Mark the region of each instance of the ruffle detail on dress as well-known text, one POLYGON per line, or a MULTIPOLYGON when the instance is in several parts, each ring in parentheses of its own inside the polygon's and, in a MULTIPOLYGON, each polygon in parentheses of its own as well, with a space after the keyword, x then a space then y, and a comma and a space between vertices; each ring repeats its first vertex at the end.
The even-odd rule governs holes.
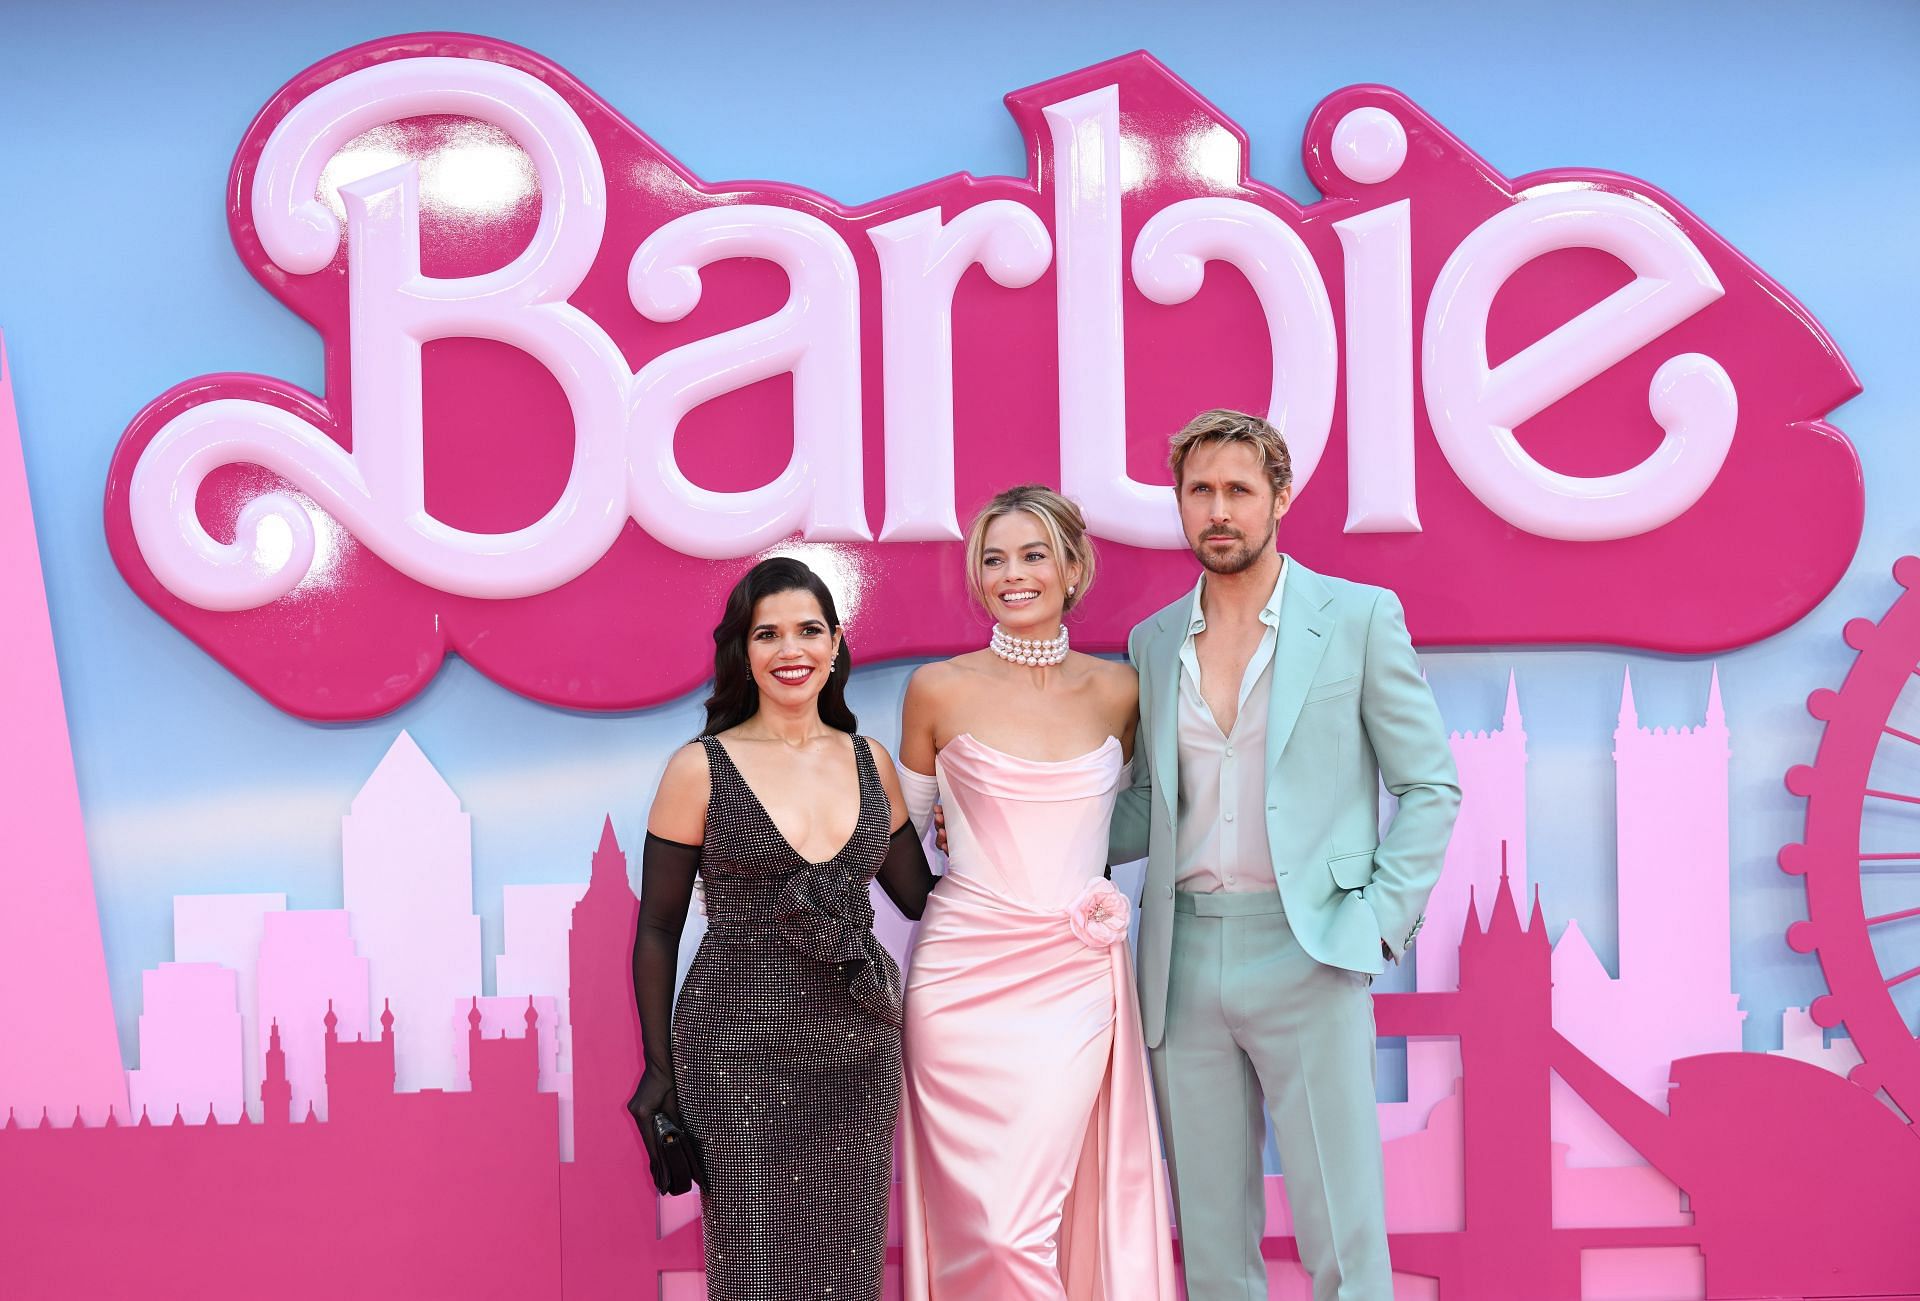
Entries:
POLYGON ((892 1026, 902 1024, 901 982, 897 967, 873 933, 874 911, 866 881, 835 864, 809 865, 791 874, 781 887, 774 909, 774 921, 796 951, 813 960, 841 965, 847 976, 849 994, 867 1011, 892 1026))

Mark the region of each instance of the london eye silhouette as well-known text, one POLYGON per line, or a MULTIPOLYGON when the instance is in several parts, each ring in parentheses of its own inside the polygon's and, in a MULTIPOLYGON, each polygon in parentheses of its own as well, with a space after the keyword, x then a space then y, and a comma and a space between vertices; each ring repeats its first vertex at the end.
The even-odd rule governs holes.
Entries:
POLYGON ((1889 769, 1920 773, 1920 723, 1911 730, 1894 725, 1906 692, 1920 677, 1920 556, 1898 559, 1891 572, 1902 591, 1879 621, 1859 617, 1845 624, 1844 639, 1858 654, 1839 689, 1817 689, 1807 698, 1807 711, 1825 727, 1813 761, 1788 770, 1787 790, 1806 799, 1805 838, 1780 850, 1780 868, 1804 881, 1809 917, 1788 927, 1787 942, 1794 951, 1816 955, 1829 990, 1810 1005, 1811 1019, 1828 1030, 1844 1025, 1863 1059, 1848 1076, 1857 1086, 1885 1093, 1909 1118, 1920 1117, 1920 1041, 1896 1000, 1895 989, 1920 977, 1920 965, 1903 966, 1895 955, 1920 951, 1920 791, 1893 789, 1889 769), (1881 826, 1908 837, 1898 848, 1879 848, 1881 826))

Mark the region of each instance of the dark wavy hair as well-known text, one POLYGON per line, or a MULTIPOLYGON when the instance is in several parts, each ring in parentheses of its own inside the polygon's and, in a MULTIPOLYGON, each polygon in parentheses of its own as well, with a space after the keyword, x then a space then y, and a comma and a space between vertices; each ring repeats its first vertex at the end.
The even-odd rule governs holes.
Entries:
MULTIPOLYGON (((788 557, 773 557, 755 564, 734 586, 712 635, 715 644, 713 689, 705 704, 706 720, 701 736, 714 736, 751 718, 759 708, 759 691, 750 669, 747 646, 756 607, 763 598, 790 591, 805 590, 814 596, 831 631, 840 631, 841 625, 831 592, 817 574, 801 561, 788 557)), ((851 734, 857 730, 856 716, 846 702, 845 689, 851 668, 850 652, 843 638, 838 659, 817 699, 818 714, 827 725, 851 734)))

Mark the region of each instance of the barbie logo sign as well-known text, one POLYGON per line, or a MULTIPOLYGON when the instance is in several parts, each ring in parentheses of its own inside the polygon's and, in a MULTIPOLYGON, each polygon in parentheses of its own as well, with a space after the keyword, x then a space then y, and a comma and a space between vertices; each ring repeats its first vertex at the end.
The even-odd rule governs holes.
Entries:
POLYGON ((847 594, 852 649, 861 659, 948 651, 982 639, 959 569, 960 521, 993 489, 1026 479, 1055 483, 1082 503, 1114 574, 1083 610, 1075 644, 1116 649, 1131 621, 1192 581, 1164 465, 1165 436, 1201 407, 1264 411, 1293 445, 1298 496, 1282 544, 1311 564, 1397 588, 1424 644, 1599 642, 1703 652, 1756 640, 1799 618, 1838 580, 1860 535, 1862 485, 1852 448, 1820 418, 1858 389, 1837 348, 1787 294, 1670 197, 1620 175, 1559 171, 1509 181, 1395 91, 1364 85, 1333 94, 1307 120, 1304 161, 1323 198, 1305 207, 1249 177, 1246 135, 1147 54, 1135 54, 1008 97, 1030 155, 1025 178, 954 176, 851 210, 783 183, 703 183, 564 72, 525 51, 476 38, 426 36, 346 51, 299 76, 268 104, 241 144, 229 193, 235 245, 260 282, 321 332, 327 362, 324 398, 260 376, 213 375, 177 386, 136 417, 114 457, 105 521, 116 562, 142 597, 281 707, 312 718, 368 717, 407 700, 454 651, 516 691, 577 708, 633 708, 690 690, 707 669, 698 637, 739 568, 772 547, 808 548, 847 594))

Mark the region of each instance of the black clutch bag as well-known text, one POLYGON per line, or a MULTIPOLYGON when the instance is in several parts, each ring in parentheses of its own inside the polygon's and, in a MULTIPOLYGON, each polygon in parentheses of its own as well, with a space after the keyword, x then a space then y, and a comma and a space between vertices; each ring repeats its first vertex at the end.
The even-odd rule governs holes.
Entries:
POLYGON ((661 1165, 669 1172, 668 1177, 671 1182, 676 1156, 683 1161, 687 1176, 696 1184, 704 1184, 704 1175, 697 1147, 690 1134, 663 1111, 656 1111, 652 1117, 652 1129, 661 1165))
POLYGON ((690 1136, 663 1111, 656 1111, 651 1118, 654 1136, 663 1156, 670 1150, 680 1150, 692 1155, 693 1146, 690 1136))

